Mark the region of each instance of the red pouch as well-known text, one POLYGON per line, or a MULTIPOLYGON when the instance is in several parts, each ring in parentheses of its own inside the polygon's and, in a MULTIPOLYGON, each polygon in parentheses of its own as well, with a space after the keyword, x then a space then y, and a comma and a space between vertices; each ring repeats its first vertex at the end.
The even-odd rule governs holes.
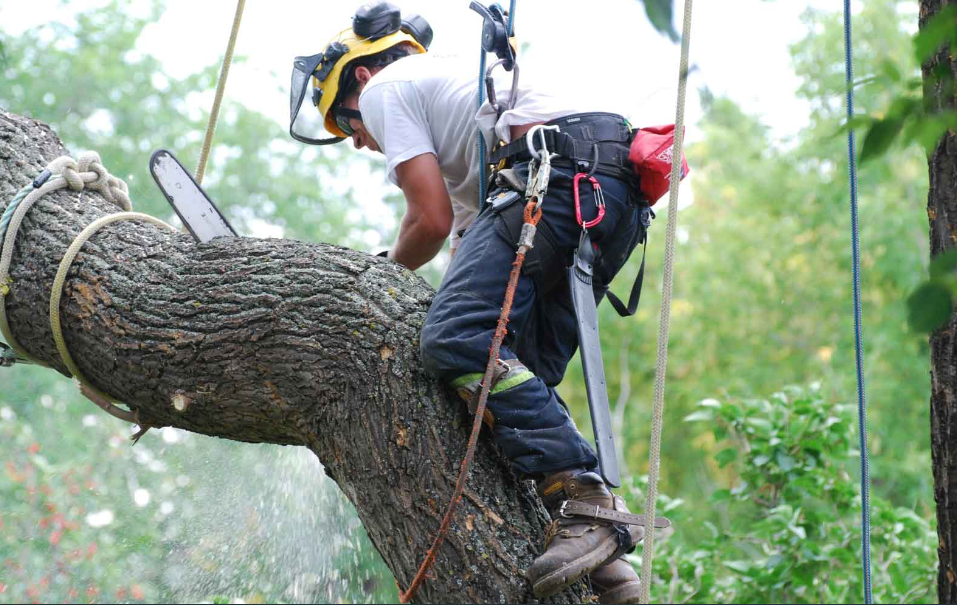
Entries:
MULTIPOLYGON (((649 204, 653 205, 669 190, 674 138, 674 124, 662 126, 643 128, 637 131, 630 146, 629 159, 640 179, 640 188, 649 204)), ((680 180, 683 180, 690 170, 686 158, 682 152, 680 180)))

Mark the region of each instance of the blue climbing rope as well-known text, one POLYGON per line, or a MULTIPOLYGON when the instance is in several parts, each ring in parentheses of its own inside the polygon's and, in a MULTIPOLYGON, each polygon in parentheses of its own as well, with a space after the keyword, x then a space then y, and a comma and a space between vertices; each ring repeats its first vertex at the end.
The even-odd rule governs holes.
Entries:
MULTIPOLYGON (((484 136, 479 126, 478 131, 478 151, 479 173, 479 213, 483 212, 486 201, 486 191, 487 167, 485 159, 486 155, 486 145, 484 136)), ((486 62, 486 53, 483 46, 481 52, 479 74, 478 97, 478 106, 477 111, 481 109, 485 99, 484 81, 486 62)))
POLYGON ((8 226, 17 208, 21 202, 35 188, 31 182, 25 186, 17 193, 0 218, 0 248, 2 248, 8 226))
MULTIPOLYGON (((9 224, 17 208, 20 204, 36 186, 34 183, 29 183, 19 190, 5 210, 0 218, 0 250, 4 245, 5 239, 9 224)), ((0 341, 0 367, 9 367, 17 363, 27 363, 29 361, 23 358, 7 345, 0 341)), ((0 298, 0 304, 4 304, 3 298, 0 298)), ((5 284, 0 284, 0 289, 4 288, 5 284)))
MULTIPOLYGON (((478 135, 478 159, 480 167, 479 172, 480 183, 479 184, 479 214, 483 211, 486 203, 487 169, 487 165, 485 160, 486 154, 486 144, 484 136, 479 128, 478 135)), ((484 80, 485 76, 486 60, 486 53, 483 47, 481 52, 480 61, 478 95, 478 110, 480 110, 485 100, 484 80)), ((514 33, 514 19, 516 4, 516 0, 511 0, 508 14, 507 31, 510 38, 514 33)), ((513 98, 510 102, 514 102, 513 98)))
POLYGON ((850 127, 854 114, 853 100, 851 34, 851 19, 850 0, 844 0, 845 59, 846 83, 847 88, 848 146, 853 268, 853 282, 855 342, 857 382, 861 471, 862 523, 862 560, 864 587, 864 603, 872 604, 872 593, 870 547, 869 463, 868 456, 865 387, 863 363, 863 346, 859 233, 856 166, 855 159, 855 140, 853 128, 850 127))

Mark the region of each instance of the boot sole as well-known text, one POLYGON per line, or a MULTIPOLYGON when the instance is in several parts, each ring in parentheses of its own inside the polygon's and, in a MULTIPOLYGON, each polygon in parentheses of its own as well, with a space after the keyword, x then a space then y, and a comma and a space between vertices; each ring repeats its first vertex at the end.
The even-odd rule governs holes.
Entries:
POLYGON ((546 598, 563 590, 595 569, 605 564, 613 557, 618 546, 617 536, 612 535, 601 543, 598 547, 589 553, 544 576, 533 582, 533 593, 536 598, 546 598))
POLYGON ((640 581, 633 581, 603 593, 598 597, 598 602, 605 605, 617 605, 636 604, 640 602, 640 581))

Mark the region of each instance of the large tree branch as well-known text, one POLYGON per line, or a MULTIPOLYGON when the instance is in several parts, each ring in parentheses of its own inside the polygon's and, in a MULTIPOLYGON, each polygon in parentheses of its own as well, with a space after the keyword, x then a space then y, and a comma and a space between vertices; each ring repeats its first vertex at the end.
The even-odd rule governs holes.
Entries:
MULTIPOLYGON (((146 424, 171 426, 227 439, 305 446, 314 452, 353 504, 376 547, 403 587, 408 585, 444 512, 464 450, 469 422, 463 407, 419 367, 418 333, 433 293, 425 282, 395 263, 332 245, 233 237, 198 246, 188 235, 170 233, 148 224, 121 222, 106 227, 83 246, 66 280, 60 314, 67 344, 81 371, 96 387, 128 404, 146 424)), ((518 481, 488 441, 483 441, 453 527, 418 598, 422 602, 532 602, 524 571, 542 546, 545 513, 530 487, 518 481)), ((63 190, 44 197, 30 210, 17 237, 6 308, 15 337, 30 353, 66 374, 54 344, 47 315, 52 280, 66 248, 84 226, 115 209, 97 193, 63 190)), ((45 124, 0 111, 0 209, 51 160, 66 151, 45 124)), ((580 585, 550 602, 580 602, 586 593, 580 585)))

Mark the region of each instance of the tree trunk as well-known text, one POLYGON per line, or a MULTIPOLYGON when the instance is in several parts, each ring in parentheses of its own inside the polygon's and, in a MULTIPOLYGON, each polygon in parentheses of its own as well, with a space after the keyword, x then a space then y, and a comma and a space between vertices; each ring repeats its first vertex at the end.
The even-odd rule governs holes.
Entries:
MULTIPOLYGON (((107 226, 84 245, 66 280, 60 311, 66 343, 81 371, 93 385, 130 406, 147 425, 175 427, 234 440, 308 446, 356 508, 369 536, 403 588, 408 586, 427 549, 449 501, 471 423, 463 406, 419 367, 418 334, 433 293, 427 283, 393 262, 335 246, 272 239, 230 238, 197 245, 189 235, 171 233, 151 225, 126 221, 107 226)), ((541 549, 547 516, 529 485, 518 481, 491 443, 483 438, 451 531, 416 601, 425 603, 533 603, 524 571, 541 549)), ((66 374, 52 338, 47 311, 53 277, 66 248, 85 225, 116 209, 97 193, 61 190, 43 197, 29 212, 17 237, 6 308, 15 338, 32 354, 66 374)), ((0 110, 0 210, 54 158, 66 152, 48 126, 0 110)), ((549 602, 580 602, 588 595, 581 584, 549 602)))
MULTIPOLYGON (((940 603, 957 603, 957 314, 946 326, 934 332, 930 338, 932 370, 931 417, 932 457, 939 540, 938 598, 940 603)), ((928 214, 930 226, 930 249, 932 257, 957 247, 957 134, 951 129, 941 140, 929 158, 929 178, 928 214)), ((941 82, 934 74, 935 69, 947 69, 952 78, 957 78, 957 61, 945 48, 923 65, 924 101, 928 111, 938 112, 957 108, 953 82, 941 82)), ((947 0, 920 0, 920 28, 946 4, 947 0)))

